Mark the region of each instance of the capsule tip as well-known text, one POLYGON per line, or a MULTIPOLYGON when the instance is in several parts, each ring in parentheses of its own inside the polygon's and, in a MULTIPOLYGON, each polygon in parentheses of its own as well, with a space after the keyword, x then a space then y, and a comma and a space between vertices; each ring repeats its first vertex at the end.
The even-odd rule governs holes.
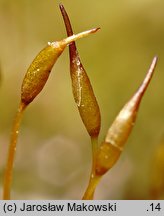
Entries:
POLYGON ((158 60, 158 56, 156 55, 155 55, 152 61, 152 67, 154 68, 158 60))
POLYGON ((158 55, 155 55, 154 58, 157 62, 158 59, 158 55))
POLYGON ((82 38, 84 36, 86 36, 90 34, 95 33, 100 30, 100 27, 96 27, 98 28, 93 28, 89 30, 85 31, 81 33, 80 34, 79 32, 80 38, 82 34, 82 38))
POLYGON ((92 29, 91 28, 91 33, 94 33, 100 30, 100 27, 92 29))
POLYGON ((61 3, 59 3, 59 5, 60 9, 64 8, 64 5, 61 3))

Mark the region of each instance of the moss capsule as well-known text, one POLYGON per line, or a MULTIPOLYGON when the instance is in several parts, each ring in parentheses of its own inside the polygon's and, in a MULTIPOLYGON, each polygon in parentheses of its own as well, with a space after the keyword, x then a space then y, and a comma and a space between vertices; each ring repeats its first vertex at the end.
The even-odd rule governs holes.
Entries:
POLYGON ((116 162, 118 159, 126 141, 132 129, 136 119, 138 109, 143 95, 146 90, 151 79, 157 62, 157 57, 154 57, 154 58, 151 65, 149 70, 143 82, 137 91, 134 95, 129 101, 122 109, 118 115, 109 129, 106 136, 105 140, 106 141, 101 144, 96 157, 96 175, 102 175, 108 171, 116 162))
POLYGON ((21 91, 21 101, 25 104, 27 105, 34 100, 34 99, 40 92, 43 88, 48 78, 52 68, 58 58, 64 50, 67 45, 73 41, 86 36, 97 31, 97 29, 93 29, 77 34, 78 35, 73 35, 67 38, 60 41, 50 43, 37 55, 28 69, 23 81, 21 91))
MULTIPOLYGON (((98 137, 100 129, 101 121, 101 119, 99 107, 96 98, 94 94, 93 89, 88 76, 81 62, 76 46, 75 42, 71 42, 69 46, 70 60, 70 72, 71 76, 73 93, 75 101, 79 110, 80 115, 85 126, 88 132, 91 137, 98 137)), ((63 5, 60 4, 60 8, 63 16, 67 32, 68 37, 69 36, 73 35, 73 32, 69 18, 65 10, 63 5)))

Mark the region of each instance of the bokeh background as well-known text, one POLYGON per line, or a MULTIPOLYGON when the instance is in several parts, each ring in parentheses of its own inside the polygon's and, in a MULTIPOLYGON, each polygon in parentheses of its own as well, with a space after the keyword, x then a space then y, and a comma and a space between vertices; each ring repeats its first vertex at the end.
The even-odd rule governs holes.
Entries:
MULTIPOLYGON (((163 0, 118 0, 112 1, 104 0, 100 1, 86 0, 62 0, 64 5, 70 17, 75 33, 95 27, 101 27, 100 32, 76 42, 84 66, 89 76, 101 109, 102 123, 100 141, 104 138, 108 128, 119 111, 136 90, 143 79, 154 55, 158 54, 159 60, 155 74, 142 102, 135 127, 117 164, 103 178, 97 189, 95 199, 164 199, 164 193, 164 113, 164 4, 163 0)), ((12 199, 81 199, 88 182, 91 163, 91 146, 89 137, 79 116, 72 94, 69 72, 69 66, 68 49, 66 49, 56 64, 44 89, 27 109, 22 122, 16 155, 12 193, 12 199)), ((0 125, 0 191, 2 192, 3 175, 10 135, 13 121, 20 99, 20 89, 22 80, 29 65, 38 52, 50 41, 60 40, 66 36, 64 24, 58 7, 59 1, 51 0, 0 0, 0 125)))

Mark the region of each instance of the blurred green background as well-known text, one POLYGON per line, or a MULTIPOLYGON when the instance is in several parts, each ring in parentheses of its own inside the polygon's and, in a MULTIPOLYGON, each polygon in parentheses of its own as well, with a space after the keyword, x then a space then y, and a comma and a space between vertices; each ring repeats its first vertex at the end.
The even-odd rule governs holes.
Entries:
MULTIPOLYGON (((108 128, 119 111, 136 90, 143 79, 154 55, 158 54, 159 60, 155 74, 142 102, 135 127, 128 141, 119 161, 110 172, 105 175, 97 189, 95 199, 153 199, 151 190, 158 190, 160 194, 156 197, 163 200, 164 196, 163 187, 158 185, 158 180, 164 178, 164 164, 158 161, 157 153, 164 133, 164 85, 164 0, 130 0, 100 1, 86 0, 80 1, 62 0, 64 5, 70 17, 75 33, 95 27, 101 27, 100 32, 76 42, 84 66, 89 76, 101 109, 102 123, 100 142, 104 137, 108 128), (161 166, 158 171, 158 166, 154 166, 156 160, 161 166), (153 180, 156 175, 157 180, 153 180)), ((68 52, 67 48, 56 64, 44 89, 41 93, 27 109, 23 119, 16 155, 12 195, 13 199, 80 199, 87 185, 91 163, 91 146, 89 137, 83 125, 73 99, 70 80, 68 52)), ((0 184, 2 192, 2 181, 12 123, 20 100, 20 89, 23 78, 28 67, 38 52, 50 41, 60 40, 66 36, 65 28, 58 5, 62 1, 44 0, 0 0, 0 26, 1 30, 0 37, 0 184)), ((164 153, 160 158, 164 157, 164 153)))

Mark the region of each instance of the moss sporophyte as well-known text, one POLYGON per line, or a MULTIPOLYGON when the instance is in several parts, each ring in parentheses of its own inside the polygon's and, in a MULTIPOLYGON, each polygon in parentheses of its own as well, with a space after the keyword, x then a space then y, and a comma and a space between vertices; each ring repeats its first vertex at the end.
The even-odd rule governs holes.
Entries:
MULTIPOLYGON (((87 74, 81 62, 79 54, 77 50, 75 42, 73 42, 69 45, 70 65, 70 72, 72 83, 72 88, 75 102, 76 102, 81 118, 87 130, 87 131, 91 138, 92 148, 92 168, 90 176, 90 180, 95 174, 95 158, 97 149, 99 132, 100 132, 101 120, 101 116, 99 107, 95 96, 93 90, 91 83, 87 74)), ((60 10, 61 10, 66 28, 67 34, 69 36, 73 35, 73 32, 71 24, 68 15, 65 10, 64 6, 60 3, 60 10)))
POLYGON ((154 58, 146 76, 142 84, 133 96, 125 105, 119 113, 109 129, 103 142, 98 146, 98 137, 100 132, 101 122, 101 116, 99 106, 97 101, 89 78, 81 62, 79 54, 76 47, 75 40, 82 38, 98 31, 100 28, 96 28, 74 35, 68 15, 63 5, 61 3, 59 6, 63 17, 68 37, 60 41, 49 43, 33 60, 24 77, 21 89, 21 98, 20 102, 13 126, 10 142, 5 172, 4 176, 3 197, 4 200, 10 199, 11 188, 13 171, 13 167, 20 124, 25 109, 35 98, 41 91, 45 85, 49 77, 51 71, 56 61, 60 56, 68 44, 69 46, 70 72, 73 96, 83 123, 91 139, 92 151, 92 166, 88 185, 82 199, 93 199, 96 187, 103 175, 110 170, 118 160, 126 142, 134 125, 141 100, 151 80, 157 61, 157 57, 154 58))
POLYGON ((13 165, 15 155, 16 147, 17 140, 19 132, 19 128, 22 116, 25 109, 35 98, 41 91, 46 83, 50 74, 51 70, 58 58, 62 53, 68 44, 75 40, 85 37, 92 33, 94 33, 100 28, 95 28, 90 30, 89 30, 66 38, 60 41, 53 42, 48 44, 35 58, 28 69, 23 81, 21 89, 21 101, 15 119, 13 126, 9 148, 8 156, 5 173, 4 180, 3 200, 4 199, 10 199, 10 192, 12 179, 13 165))

